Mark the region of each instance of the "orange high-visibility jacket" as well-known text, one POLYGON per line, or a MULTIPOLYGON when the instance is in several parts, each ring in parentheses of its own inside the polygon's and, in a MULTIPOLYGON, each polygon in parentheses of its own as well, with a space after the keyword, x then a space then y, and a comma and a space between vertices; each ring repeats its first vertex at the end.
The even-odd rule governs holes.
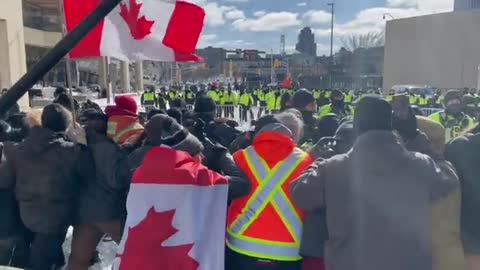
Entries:
POLYGON ((108 121, 108 129, 107 134, 109 138, 110 138, 118 144, 122 144, 131 137, 142 133, 144 129, 143 126, 138 123, 138 118, 132 116, 120 115, 111 116, 108 121))
POLYGON ((253 145, 234 154, 235 162, 247 176, 253 188, 247 196, 234 200, 230 206, 227 219, 227 246, 235 252, 252 257, 282 261, 296 261, 301 259, 299 252, 303 221, 303 212, 293 205, 288 185, 305 170, 312 162, 312 158, 306 153, 295 147, 293 140, 285 135, 269 131, 259 134, 254 140, 253 145))

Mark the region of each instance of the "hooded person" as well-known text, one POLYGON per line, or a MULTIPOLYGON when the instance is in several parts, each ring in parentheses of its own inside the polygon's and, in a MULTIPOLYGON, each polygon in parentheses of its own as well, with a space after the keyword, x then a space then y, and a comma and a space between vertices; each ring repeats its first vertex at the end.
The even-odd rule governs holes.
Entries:
POLYGON ((108 117, 108 129, 107 133, 108 137, 112 139, 116 144, 122 144, 131 139, 138 136, 143 133, 143 126, 140 124, 138 115, 137 114, 137 109, 138 109, 136 101, 133 97, 125 95, 115 97, 115 105, 106 107, 105 112, 108 117))
MULTIPOLYGON (((159 146, 168 146, 180 151, 188 152, 192 157, 201 162, 203 159, 204 146, 200 140, 189 132, 188 130, 176 122, 176 120, 166 115, 156 115, 146 124, 145 128, 146 138, 143 145, 130 154, 128 158, 132 173, 140 166, 146 154, 153 148, 159 146)), ((233 169, 223 171, 229 180, 229 198, 232 199, 245 195, 249 191, 250 187, 243 174, 240 173, 233 169)), ((217 162, 221 162, 226 163, 225 159, 228 159, 230 155, 219 153, 216 157, 217 162)), ((232 164, 228 166, 236 166, 232 160, 232 164)))
MULTIPOLYGON (((303 266, 302 270, 325 270, 325 262, 324 258, 325 254, 325 246, 328 239, 328 232, 326 222, 326 214, 325 210, 316 210, 314 211, 305 211, 305 217, 300 250, 301 254, 303 257, 303 266)), ((334 137, 325 137, 321 139, 317 143, 308 153, 316 160, 329 158, 336 155, 347 153, 352 147, 356 137, 353 125, 353 121, 347 121, 342 123, 334 133, 334 137)), ((328 118, 324 117, 322 120, 328 118)))
POLYGON ((468 261, 469 269, 480 269, 480 234, 478 229, 480 225, 480 218, 478 214, 478 210, 480 206, 480 201, 478 195, 480 192, 480 183, 477 178, 480 172, 480 166, 478 166, 478 160, 480 157, 480 136, 479 123, 474 128, 464 135, 452 140, 446 147, 445 157, 453 163, 460 177, 461 193, 461 234, 465 256, 468 261))
POLYGON ((126 205, 128 213, 122 240, 118 247, 113 269, 198 269, 223 270, 224 266, 225 221, 226 209, 232 179, 210 170, 201 164, 202 143, 173 119, 164 115, 155 115, 146 125, 147 140, 152 144, 131 155, 143 156, 132 177, 126 205))
MULTIPOLYGON (((433 270, 462 269, 466 269, 466 263, 462 247, 460 232, 460 215, 461 197, 460 183, 443 197, 432 203, 431 212, 431 230, 433 265, 433 270)), ((393 123, 393 128, 399 133, 406 148, 410 151, 420 152, 426 154, 435 159, 441 158, 443 150, 433 143, 430 146, 426 138, 435 138, 433 126, 425 131, 425 135, 416 124, 420 121, 432 121, 427 119, 418 119, 415 115, 411 106, 406 117, 394 112, 393 123)), ((440 142, 443 146, 444 139, 440 142)), ((439 124, 434 122, 433 124, 439 124)))
POLYGON ((331 113, 337 114, 339 118, 342 119, 348 116, 350 116, 354 114, 354 112, 353 108, 349 105, 345 104, 345 95, 339 90, 333 90, 331 94, 331 103, 324 106, 320 108, 318 116, 319 119, 331 113))
POLYGON ((305 89, 301 89, 296 91, 292 98, 293 107, 301 112, 303 121, 305 125, 304 134, 303 138, 299 141, 299 145, 304 149, 306 149, 312 144, 319 140, 319 131, 316 123, 317 121, 314 116, 314 112, 316 111, 316 103, 312 93, 305 89))
POLYGON ((462 91, 458 90, 449 90, 445 95, 443 102, 444 110, 433 114, 428 117, 431 120, 441 124, 445 129, 445 138, 447 142, 457 137, 467 130, 474 126, 474 120, 469 116, 465 112, 465 105, 463 102, 463 95, 462 91))
POLYGON ((28 137, 22 142, 5 151, 6 161, 0 165, 0 189, 14 186, 22 221, 26 228, 33 233, 29 263, 34 270, 50 269, 53 265, 60 266, 64 263, 63 259, 62 246, 68 228, 73 222, 78 193, 79 189, 92 177, 91 173, 94 169, 94 165, 87 150, 82 146, 68 140, 64 133, 71 122, 70 114, 60 104, 50 104, 43 109, 41 120, 42 126, 32 128, 28 137), (40 189, 38 183, 42 183, 40 189))
POLYGON ((107 137, 108 118, 105 114, 94 109, 86 109, 81 116, 84 124, 89 149, 95 164, 94 176, 86 182, 80 191, 79 200, 74 227, 69 264, 67 269, 74 270, 87 269, 94 257, 96 248, 103 235, 108 235, 118 244, 123 232, 123 228, 126 216, 126 210, 125 206, 131 175, 127 158, 125 154, 116 143, 107 137))
MULTIPOLYGON (((349 152, 324 160, 318 160, 290 185, 292 197, 296 206, 306 211, 327 210, 326 218, 328 231, 325 253, 326 268, 330 270, 367 270, 378 269, 401 270, 407 269, 414 270, 432 269, 432 244, 430 230, 431 222, 430 218, 431 202, 443 197, 451 191, 458 183, 458 179, 451 164, 441 159, 435 161, 427 155, 408 151, 399 141, 392 129, 392 108, 388 102, 377 96, 366 96, 358 103, 354 119, 354 129, 358 136, 353 147, 349 152)), ((425 145, 429 143, 423 136, 419 136, 425 145)))
MULTIPOLYGON (((53 103, 60 104, 76 117, 78 118, 78 114, 80 109, 80 105, 78 103, 74 98, 70 98, 66 92, 59 91, 56 95, 53 103)), ((66 134, 70 140, 81 144, 86 145, 86 141, 85 132, 81 126, 77 123, 77 119, 72 119, 72 123, 67 129, 66 134)), ((65 88, 56 88, 58 89, 63 89, 65 88)))
POLYGON ((226 269, 233 270, 284 269, 301 270, 302 262, 299 252, 301 235, 303 223, 303 213, 292 204, 288 188, 291 181, 310 165, 313 159, 306 153, 295 146, 302 134, 303 122, 293 113, 285 112, 275 116, 279 123, 269 123, 256 133, 251 146, 237 152, 233 156, 238 166, 247 176, 253 188, 248 195, 233 201, 229 207, 227 221, 227 264, 226 269))
MULTIPOLYGON (((198 97, 195 103, 194 110, 198 122, 203 122, 204 129, 203 133, 205 133, 206 137, 214 143, 218 143, 225 147, 229 147, 234 140, 236 139, 240 132, 224 123, 220 123, 215 121, 216 109, 216 104, 214 100, 210 97, 206 96, 198 97)), ((202 137, 198 134, 194 134, 198 137, 202 137)))
POLYGON ((273 123, 279 123, 278 119, 276 119, 274 115, 265 115, 256 120, 252 122, 253 129, 251 129, 243 133, 234 140, 231 145, 229 149, 231 153, 234 153, 238 151, 246 148, 251 145, 254 137, 262 128, 268 124, 273 123))

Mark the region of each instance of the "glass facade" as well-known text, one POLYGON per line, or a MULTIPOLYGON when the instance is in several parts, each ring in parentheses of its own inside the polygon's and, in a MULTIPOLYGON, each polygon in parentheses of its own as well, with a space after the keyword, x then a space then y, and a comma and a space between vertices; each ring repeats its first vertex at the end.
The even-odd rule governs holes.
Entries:
POLYGON ((476 9, 480 8, 480 0, 455 0, 454 9, 455 10, 461 10, 476 9))
POLYGON ((23 8, 23 14, 24 26, 44 31, 53 32, 61 32, 61 20, 60 15, 59 8, 54 5, 40 5, 37 1, 31 0, 22 0, 23 8))

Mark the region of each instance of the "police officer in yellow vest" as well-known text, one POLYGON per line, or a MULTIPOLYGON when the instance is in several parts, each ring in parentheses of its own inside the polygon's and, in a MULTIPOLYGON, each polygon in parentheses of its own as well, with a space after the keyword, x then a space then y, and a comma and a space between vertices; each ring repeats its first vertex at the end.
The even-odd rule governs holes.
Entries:
POLYGON ((213 87, 211 88, 207 91, 207 96, 209 96, 214 101, 218 104, 219 102, 219 95, 215 88, 213 87))
POLYGON ((147 113, 154 109, 156 105, 156 101, 155 92, 153 88, 150 88, 142 94, 141 99, 141 103, 147 113))
POLYGON ((267 103, 266 102, 266 96, 268 92, 267 89, 259 89, 261 90, 257 92, 257 96, 259 104, 260 107, 259 107, 257 115, 257 119, 261 117, 264 110, 266 110, 267 103))
POLYGON ((331 96, 331 103, 320 108, 320 113, 319 111, 318 119, 320 119, 325 116, 331 113, 333 113, 337 115, 340 119, 342 119, 347 116, 353 115, 354 113, 353 107, 344 103, 344 95, 341 91, 337 90, 333 90, 331 96))
POLYGON ((328 89, 325 90, 325 96, 324 94, 325 98, 329 99, 330 97, 331 99, 332 90, 328 89))
POLYGON ((275 108, 276 100, 275 96, 275 92, 273 89, 269 89, 265 96, 266 108, 267 114, 272 112, 275 108))
POLYGON ((184 96, 186 104, 191 105, 193 105, 195 101, 195 95, 192 89, 191 88, 187 88, 185 91, 184 96))
POLYGON ((176 99, 177 97, 177 90, 172 87, 171 87, 168 93, 169 102, 170 101, 172 101, 176 99))
POLYGON ((247 112, 251 113, 250 114, 250 119, 253 119, 253 113, 251 107, 252 106, 253 106, 254 101, 253 96, 249 93, 242 89, 240 92, 240 95, 238 101, 240 113, 240 120, 244 122, 248 122, 247 116, 247 112))
POLYGON ((390 102, 392 101, 394 96, 395 96, 395 90, 392 89, 388 92, 390 93, 386 96, 386 100, 389 102, 390 102))
POLYGON ((409 94, 409 104, 412 105, 417 105, 418 100, 417 99, 417 95, 416 97, 415 93, 411 92, 409 94))
POLYGON ((437 90, 435 97, 434 97, 435 99, 434 104, 435 102, 435 107, 440 108, 442 108, 443 100, 444 100, 444 96, 441 92, 441 90, 437 90))
POLYGON ((317 105, 318 106, 320 106, 321 96, 322 94, 321 90, 317 89, 313 89, 312 92, 313 98, 314 98, 317 105))
POLYGON ((425 94, 422 94, 418 96, 417 99, 418 106, 423 107, 427 107, 429 102, 429 101, 425 94))
POLYGON ((345 95, 344 100, 345 104, 350 105, 353 103, 353 91, 345 91, 345 95))
POLYGON ((156 99, 155 94, 153 89, 149 89, 143 93, 141 97, 141 102, 142 106, 155 106, 155 103, 156 99))
POLYGON ((461 91, 457 90, 449 90, 446 94, 443 102, 444 106, 444 110, 433 114, 429 116, 429 119, 439 123, 445 128, 446 132, 446 143, 459 136, 464 132, 474 126, 474 120, 470 117, 464 113, 463 95, 461 91))
POLYGON ((229 117, 234 118, 234 106, 236 102, 236 93, 232 90, 230 86, 229 86, 227 90, 226 88, 223 92, 221 99, 221 105, 225 105, 224 112, 224 116, 228 118, 229 117))

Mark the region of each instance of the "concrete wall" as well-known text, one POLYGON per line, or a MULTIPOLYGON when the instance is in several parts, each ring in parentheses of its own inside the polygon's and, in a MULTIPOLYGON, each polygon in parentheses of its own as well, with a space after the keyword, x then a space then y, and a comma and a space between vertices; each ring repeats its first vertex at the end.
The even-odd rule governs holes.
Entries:
POLYGON ((404 19, 387 21, 384 67, 384 89, 388 90, 395 84, 427 84, 441 88, 477 87, 478 69, 480 62, 480 10, 472 10, 438 14, 404 19))
MULTIPOLYGON (((16 0, 1 0, 0 17, 0 88, 8 88, 14 84, 26 71, 26 59, 23 22, 22 9, 22 1, 16 0)), ((27 110, 29 106, 28 97, 26 94, 19 102, 20 107, 27 110)))
POLYGON ((62 38, 62 34, 59 32, 48 32, 35 29, 27 27, 24 28, 25 40, 25 44, 38 47, 51 48, 57 44, 60 40, 62 38))

